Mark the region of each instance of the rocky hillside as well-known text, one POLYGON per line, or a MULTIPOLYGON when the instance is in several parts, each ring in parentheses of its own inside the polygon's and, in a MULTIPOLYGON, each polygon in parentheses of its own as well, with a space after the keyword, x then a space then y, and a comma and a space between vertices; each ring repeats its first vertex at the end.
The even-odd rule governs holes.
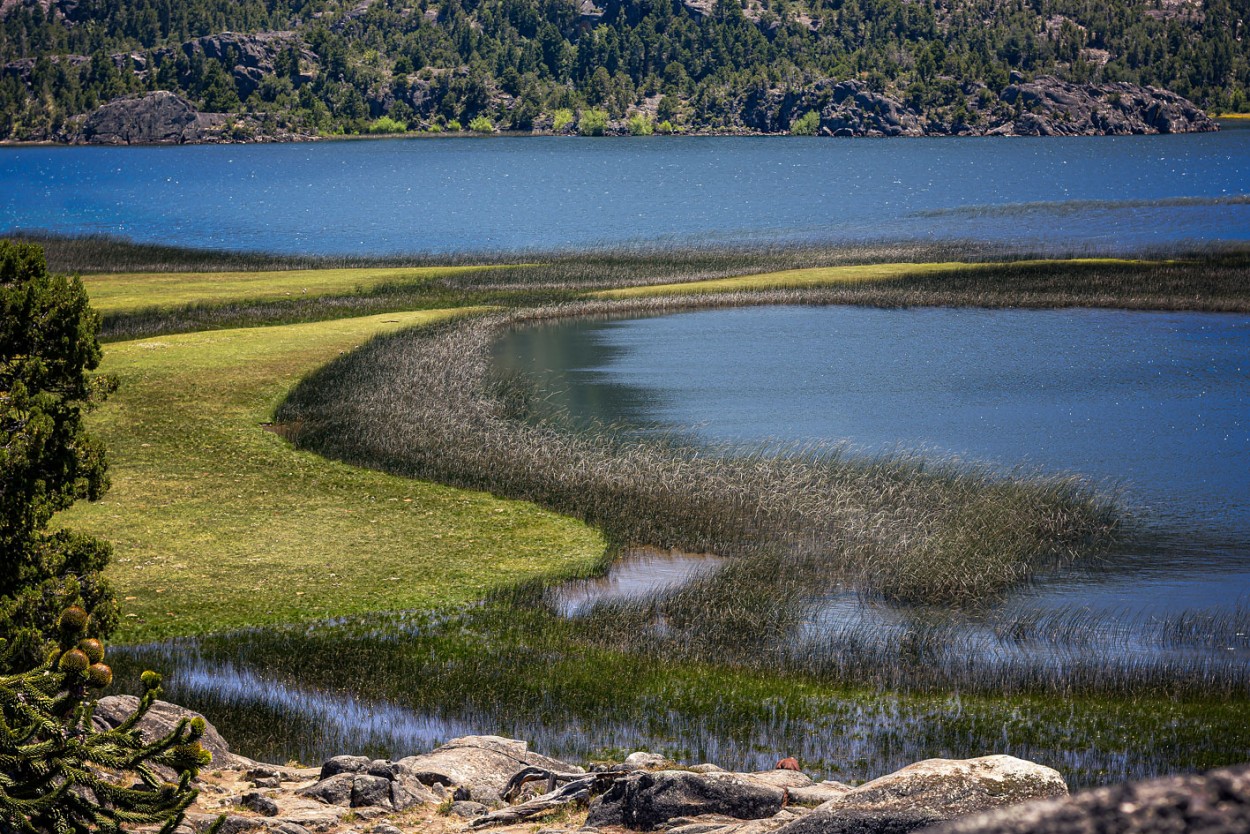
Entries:
POLYGON ((0 139, 104 142, 272 140, 347 133, 465 130, 606 133, 693 132, 788 132, 830 135, 1059 134, 1170 132, 1211 128, 1202 110, 1246 110, 1250 73, 1250 38, 1244 37, 1250 0, 1130 0, 1109 5, 1067 0, 472 0, 4 0, 0 4, 0 139), (184 115, 169 117, 170 99, 143 98, 158 90, 178 96, 184 115), (161 122, 194 114, 176 131, 161 122), (119 101, 143 101, 99 112, 99 107, 119 101))

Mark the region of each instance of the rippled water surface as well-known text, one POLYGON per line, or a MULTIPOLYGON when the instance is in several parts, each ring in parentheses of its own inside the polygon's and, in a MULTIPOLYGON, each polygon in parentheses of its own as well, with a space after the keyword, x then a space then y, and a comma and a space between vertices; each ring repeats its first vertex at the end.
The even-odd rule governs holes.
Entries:
POLYGON ((411 139, 282 145, 198 146, 150 148, 0 148, 0 234, 17 228, 121 235, 147 242, 296 253, 380 253, 558 249, 595 245, 966 238, 1057 246, 1122 247, 1196 240, 1250 240, 1250 130, 1233 128, 1218 133, 1177 136, 1050 139, 961 138, 845 141, 794 137, 660 137, 602 140, 557 138, 411 139))

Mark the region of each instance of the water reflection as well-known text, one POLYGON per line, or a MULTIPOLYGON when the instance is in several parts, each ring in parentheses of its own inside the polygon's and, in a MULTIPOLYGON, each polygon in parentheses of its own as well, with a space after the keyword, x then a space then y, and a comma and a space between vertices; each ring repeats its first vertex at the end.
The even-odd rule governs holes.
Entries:
POLYGON ((683 553, 679 551, 665 551, 649 548, 635 548, 622 555, 603 576, 567 582, 550 589, 547 601, 555 612, 566 618, 574 617, 587 613, 599 602, 652 598, 676 589, 697 578, 708 576, 720 567, 723 560, 711 555, 683 553))

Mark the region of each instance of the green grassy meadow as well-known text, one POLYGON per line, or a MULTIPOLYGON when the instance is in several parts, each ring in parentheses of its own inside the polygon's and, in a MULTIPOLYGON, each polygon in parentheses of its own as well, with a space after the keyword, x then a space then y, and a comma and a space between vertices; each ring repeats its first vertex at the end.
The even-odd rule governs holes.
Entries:
POLYGON ((266 426, 276 405, 306 372, 379 334, 447 318, 461 311, 436 311, 181 335, 107 345, 102 371, 119 377, 120 389, 90 420, 110 451, 112 488, 100 503, 80 503, 59 518, 62 523, 112 541, 116 550, 108 572, 123 602, 123 625, 117 639, 126 642, 381 611, 461 605, 500 587, 537 576, 585 570, 603 556, 602 536, 580 524, 525 504, 345 466, 296 450, 266 426))

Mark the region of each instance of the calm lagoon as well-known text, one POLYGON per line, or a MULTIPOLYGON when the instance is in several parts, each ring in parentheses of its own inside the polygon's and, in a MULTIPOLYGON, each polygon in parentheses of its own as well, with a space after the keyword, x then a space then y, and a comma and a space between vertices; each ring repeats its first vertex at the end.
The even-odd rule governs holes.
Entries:
POLYGON ((846 444, 854 453, 874 455, 903 451, 984 464, 1000 472, 1074 473, 1118 492, 1131 517, 1132 541, 1102 563, 1050 577, 1020 594, 1015 605, 1069 606, 1155 617, 1202 609, 1245 609, 1250 600, 1250 315, 1074 310, 881 309, 837 307, 766 307, 717 310, 614 321, 575 321, 514 331, 495 347, 498 366, 534 377, 547 407, 578 425, 616 424, 639 431, 688 433, 703 442, 751 445, 846 444))

